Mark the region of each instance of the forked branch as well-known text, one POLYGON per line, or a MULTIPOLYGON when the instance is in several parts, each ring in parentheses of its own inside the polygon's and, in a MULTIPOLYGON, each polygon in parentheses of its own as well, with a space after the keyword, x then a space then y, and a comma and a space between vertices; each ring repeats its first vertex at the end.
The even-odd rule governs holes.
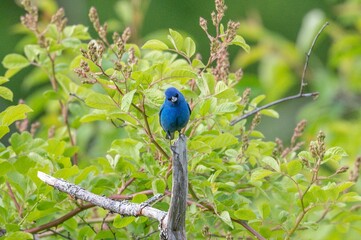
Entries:
POLYGON ((295 95, 286 97, 275 101, 260 107, 258 107, 236 118, 230 122, 231 127, 232 126, 244 119, 245 119, 265 109, 283 102, 295 99, 306 97, 316 97, 320 94, 318 92, 304 93, 304 88, 307 84, 305 80, 305 77, 310 57, 314 46, 318 38, 324 29, 328 26, 329 22, 326 22, 320 29, 319 31, 313 40, 313 41, 309 50, 306 55, 306 58, 304 66, 301 80, 299 93, 295 95))

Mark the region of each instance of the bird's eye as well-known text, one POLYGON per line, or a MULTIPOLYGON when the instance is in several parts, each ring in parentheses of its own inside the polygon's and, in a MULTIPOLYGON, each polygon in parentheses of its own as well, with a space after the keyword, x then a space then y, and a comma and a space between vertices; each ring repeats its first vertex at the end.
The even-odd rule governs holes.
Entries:
POLYGON ((175 96, 177 99, 179 95, 178 94, 177 92, 175 96))
POLYGON ((166 98, 170 101, 173 99, 171 98, 166 98))

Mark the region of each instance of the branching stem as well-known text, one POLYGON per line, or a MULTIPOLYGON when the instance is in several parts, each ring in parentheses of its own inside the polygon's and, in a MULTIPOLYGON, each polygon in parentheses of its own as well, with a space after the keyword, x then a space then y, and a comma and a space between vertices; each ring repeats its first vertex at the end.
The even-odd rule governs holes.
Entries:
POLYGON ((316 97, 320 94, 318 92, 304 93, 304 88, 307 84, 305 81, 305 77, 310 57, 314 46, 318 38, 322 32, 329 23, 327 21, 320 29, 319 31, 313 40, 313 41, 309 50, 306 55, 306 58, 304 66, 300 84, 300 89, 298 94, 296 95, 286 97, 275 101, 265 105, 261 107, 258 107, 251 111, 243 115, 236 118, 230 122, 231 127, 232 126, 244 119, 245 119, 261 111, 262 110, 281 103, 287 101, 300 98, 307 97, 316 97))

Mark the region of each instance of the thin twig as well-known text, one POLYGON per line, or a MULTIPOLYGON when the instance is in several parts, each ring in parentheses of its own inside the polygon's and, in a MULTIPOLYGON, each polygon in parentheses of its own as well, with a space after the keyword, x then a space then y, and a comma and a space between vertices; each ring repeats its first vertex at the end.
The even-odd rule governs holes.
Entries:
MULTIPOLYGON (((145 124, 145 128, 143 127, 145 130, 151 141, 162 154, 164 156, 168 159, 170 159, 170 157, 165 151, 158 143, 154 138, 154 137, 150 129, 150 127, 148 121, 148 116, 146 115, 144 103, 144 97, 143 95, 142 109, 132 102, 131 101, 131 106, 133 106, 136 110, 142 114, 145 124)), ((123 96, 125 95, 116 83, 109 75, 105 73, 104 69, 100 65, 95 63, 100 70, 101 70, 102 74, 108 78, 113 82, 115 86, 117 91, 123 96)))
POLYGON ((322 32, 329 24, 327 21, 320 29, 319 31, 313 40, 313 41, 309 50, 306 55, 306 58, 302 75, 301 81, 301 85, 299 95, 302 95, 303 93, 304 87, 308 84, 305 81, 305 77, 309 61, 309 59, 311 55, 313 48, 318 38, 322 32))
POLYGON ((261 111, 270 107, 286 101, 287 101, 304 97, 316 97, 320 94, 318 92, 314 92, 312 93, 304 93, 286 97, 275 101, 260 107, 258 107, 251 111, 231 121, 230 125, 232 126, 239 122, 240 121, 249 117, 261 111))
POLYGON ((305 78, 306 72, 311 54, 314 46, 318 38, 322 32, 329 23, 327 21, 321 28, 315 37, 307 54, 306 53, 306 58, 304 66, 303 73, 301 78, 300 89, 299 93, 296 95, 286 97, 275 101, 265 105, 261 107, 258 107, 251 111, 241 116, 236 118, 230 122, 231 127, 232 126, 244 119, 248 118, 248 117, 257 113, 264 109, 265 109, 283 102, 295 99, 306 97, 316 97, 320 94, 318 92, 304 93, 304 88, 307 84, 306 85, 305 78))
MULTIPOLYGON (((75 142, 73 135, 72 135, 70 126, 68 118, 68 110, 67 106, 63 103, 61 99, 58 99, 61 110, 65 126, 66 126, 67 132, 69 136, 70 142, 73 147, 76 145, 75 142)), ((48 52, 47 54, 51 64, 51 70, 50 81, 52 85, 53 90, 56 92, 58 91, 58 87, 57 83, 58 81, 56 76, 55 63, 55 57, 51 57, 53 56, 48 52)), ((76 153, 75 152, 72 159, 72 163, 75 165, 79 164, 78 163, 78 154, 76 153)))
POLYGON ((8 188, 9 192, 8 193, 10 197, 14 203, 17 210, 19 214, 19 216, 23 217, 22 216, 22 208, 18 202, 13 191, 11 186, 9 182, 6 182, 6 184, 8 188))
POLYGON ((61 217, 52 221, 34 228, 26 229, 25 232, 32 233, 36 233, 59 225, 81 212, 87 209, 94 207, 96 205, 89 203, 91 204, 82 205, 82 206, 75 209, 61 217))

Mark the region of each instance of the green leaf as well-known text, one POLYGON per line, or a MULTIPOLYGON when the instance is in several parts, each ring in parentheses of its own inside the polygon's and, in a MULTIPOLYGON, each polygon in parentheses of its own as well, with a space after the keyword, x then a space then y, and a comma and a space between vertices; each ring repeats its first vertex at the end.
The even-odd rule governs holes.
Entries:
POLYGON ((297 174, 302 170, 302 166, 303 166, 301 161, 299 160, 294 160, 290 161, 287 165, 287 171, 290 176, 293 176, 297 174))
POLYGON ((201 91, 201 95, 204 96, 208 96, 210 93, 209 87, 208 86, 207 79, 203 74, 202 77, 198 78, 196 78, 196 83, 200 91, 201 91))
POLYGON ((6 78, 10 78, 17 74, 21 69, 22 68, 15 68, 13 69, 9 69, 5 72, 5 76, 6 78))
POLYGON ((98 93, 90 93, 85 100, 86 105, 93 108, 97 109, 101 109, 106 110, 116 109, 117 107, 111 98, 107 95, 102 94, 98 93))
POLYGON ((8 162, 10 161, 3 159, 0 158, 0 177, 6 174, 13 169, 13 165, 8 162))
POLYGON ((342 182, 344 183, 339 183, 341 184, 337 185, 337 190, 340 192, 342 192, 351 187, 356 183, 354 182, 342 182))
POLYGON ((257 138, 265 138, 265 137, 262 132, 254 130, 250 133, 251 138, 252 137, 257 138))
POLYGON ((201 60, 195 58, 195 59, 192 60, 192 67, 197 68, 204 68, 205 66, 201 60))
POLYGON ((111 150, 118 154, 119 154, 124 158, 129 158, 135 160, 139 160, 140 156, 140 150, 143 145, 144 144, 133 139, 127 138, 125 139, 117 139, 112 143, 111 150))
POLYGON ((342 195, 338 200, 338 201, 343 202, 361 202, 361 196, 355 192, 349 192, 347 193, 342 195))
POLYGON ((252 171, 251 178, 251 182, 253 181, 257 181, 262 179, 268 176, 269 176, 275 172, 269 171, 271 170, 261 169, 256 169, 253 173, 252 171))
POLYGON ((6 134, 10 131, 9 127, 4 125, 0 125, 0 139, 6 134))
POLYGON ((45 51, 38 45, 33 44, 29 44, 24 47, 24 51, 25 55, 29 61, 33 61, 38 58, 39 54, 45 51))
POLYGON ((32 234, 24 232, 25 231, 18 231, 16 232, 10 232, 6 234, 6 238, 4 239, 9 240, 32 240, 33 238, 32 234))
POLYGON ((278 172, 280 172, 280 167, 277 161, 273 158, 269 156, 265 156, 262 160, 262 162, 263 162, 269 166, 274 170, 278 172))
POLYGON ((146 194, 137 194, 133 197, 132 202, 135 203, 140 203, 144 202, 148 200, 148 198, 146 194))
POLYGON ((75 48, 80 47, 78 46, 82 43, 81 42, 79 39, 71 37, 67 38, 66 38, 61 41, 62 45, 66 47, 67 48, 75 48))
POLYGON ((324 160, 323 163, 324 163, 331 160, 334 161, 340 161, 343 157, 347 157, 348 156, 344 149, 340 147, 334 147, 327 149, 324 156, 324 160))
POLYGON ((298 155, 298 157, 302 160, 313 162, 315 162, 315 159, 313 158, 311 153, 307 151, 301 151, 298 155))
POLYGON ((186 54, 189 58, 193 56, 196 50, 195 42, 190 37, 186 37, 184 43, 183 48, 186 54))
POLYGON ((230 215, 228 211, 223 211, 219 216, 221 220, 233 229, 234 228, 230 215))
POLYGON ((212 150, 212 148, 206 143, 202 141, 190 141, 189 144, 189 149, 192 150, 196 151, 200 153, 210 153, 212 150))
POLYGON ((250 105, 252 107, 256 107, 258 104, 259 103, 263 100, 264 100, 266 96, 264 95, 260 95, 256 97, 251 100, 250 105))
POLYGON ((90 36, 88 32, 88 27, 83 26, 85 25, 77 24, 79 25, 66 26, 63 31, 66 38, 71 37, 76 38, 82 40, 86 40, 90 39, 90 36))
POLYGON ((234 45, 240 46, 242 48, 248 53, 250 52, 250 47, 245 41, 243 37, 239 35, 236 35, 234 39, 232 40, 231 44, 234 45))
POLYGON ((252 210, 243 208, 244 209, 240 209, 234 212, 234 216, 238 219, 243 220, 254 220, 256 219, 256 215, 252 210))
POLYGON ((156 181, 152 181, 152 188, 155 194, 161 193, 162 194, 164 193, 166 186, 165 182, 163 181, 165 180, 159 179, 154 180, 156 181))
POLYGON ((216 172, 211 175, 208 179, 208 180, 210 183, 214 183, 219 175, 221 172, 222 174, 222 170, 217 170, 216 172))
POLYGON ((0 124, 3 125, 8 126, 14 122, 18 120, 22 120, 22 119, 26 118, 26 113, 34 111, 31 108, 24 104, 18 104, 20 105, 12 106, 8 107, 6 110, 1 113, 0 114, 0 124))
POLYGON ((274 111, 276 110, 270 109, 264 109, 260 111, 261 114, 271 117, 275 118, 279 118, 279 116, 278 112, 274 111))
POLYGON ((233 112, 237 110, 237 105, 235 103, 227 102, 228 103, 223 103, 217 106, 215 112, 216 114, 220 114, 229 113, 233 112))
POLYGON ((229 133, 225 133, 220 135, 219 135, 210 140, 209 145, 214 149, 216 149, 226 147, 231 145, 236 144, 238 143, 238 139, 236 137, 229 133))
POLYGON ((1 76, 0 79, 0 85, 5 83, 9 81, 9 79, 5 77, 1 76))
POLYGON ((161 41, 159 40, 158 40, 153 39, 148 41, 142 46, 142 49, 161 50, 165 50, 169 49, 167 45, 161 41))
POLYGON ((168 39, 170 40, 173 45, 175 49, 180 51, 183 47, 183 40, 184 42, 182 35, 178 32, 174 30, 170 29, 169 30, 170 35, 168 35, 168 39))
POLYGON ((263 219, 268 218, 266 217, 270 216, 271 210, 270 204, 268 203, 263 203, 260 208, 259 211, 263 219))
POLYGON ((0 97, 1 97, 7 100, 12 101, 13 101, 13 92, 9 89, 5 87, 1 86, 0 87, 0 97))
POLYGON ((116 228, 122 228, 127 226, 133 222, 136 218, 132 216, 127 217, 119 216, 121 215, 116 215, 115 219, 114 217, 113 226, 116 228))
POLYGON ((171 72, 171 77, 176 78, 179 80, 188 80, 193 79, 197 77, 197 74, 190 70, 186 69, 177 69, 171 72))
POLYGON ((3 66, 8 69, 20 69, 26 67, 30 64, 28 60, 23 56, 19 54, 9 54, 7 55, 6 55, 2 62, 3 66))
POLYGON ((121 110, 125 112, 128 112, 133 99, 134 95, 136 91, 137 90, 133 90, 129 92, 124 95, 122 99, 121 106, 121 110))
POLYGON ((215 109, 217 103, 217 99, 213 97, 209 98, 204 99, 206 100, 201 100, 201 101, 197 107, 197 112, 202 116, 206 116, 213 112, 215 109))

